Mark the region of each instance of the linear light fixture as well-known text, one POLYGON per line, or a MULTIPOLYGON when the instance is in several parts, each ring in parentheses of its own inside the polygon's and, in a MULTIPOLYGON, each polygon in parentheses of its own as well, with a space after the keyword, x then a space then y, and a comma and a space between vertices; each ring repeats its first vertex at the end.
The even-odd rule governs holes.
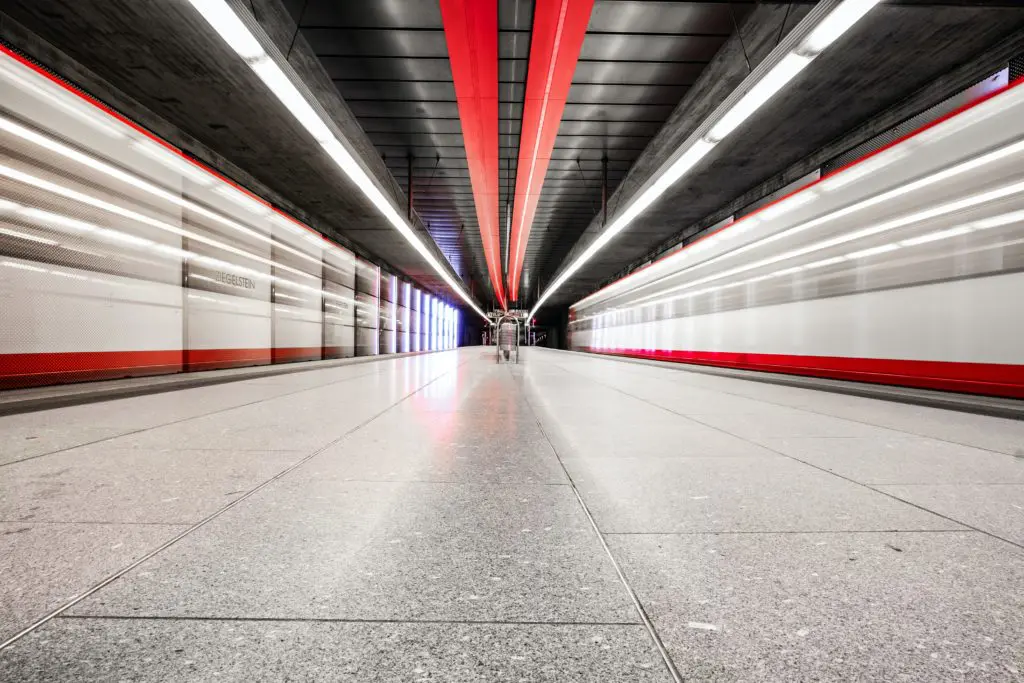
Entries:
POLYGON ((215 31, 249 66, 271 92, 324 150, 331 159, 385 218, 421 256, 441 279, 480 316, 487 321, 487 316, 416 234, 412 226, 406 221, 319 114, 225 0, 189 0, 190 3, 215 31))
POLYGON ((802 50, 806 53, 817 55, 823 51, 861 19, 868 12, 881 0, 847 0, 827 16, 811 33, 802 45, 802 50))
POLYGON ((708 141, 716 143, 724 139, 766 103, 801 72, 814 58, 796 53, 789 53, 760 80, 713 126, 707 136, 708 141))
POLYGON ((840 0, 810 31, 802 40, 754 83, 723 112, 716 111, 698 130, 708 130, 694 141, 673 163, 656 174, 653 180, 609 226, 547 288, 530 312, 531 319, 548 298, 556 291, 616 235, 631 224, 638 215, 663 195, 665 191, 707 156, 715 146, 732 133, 784 88, 819 55, 870 11, 881 0, 840 0))

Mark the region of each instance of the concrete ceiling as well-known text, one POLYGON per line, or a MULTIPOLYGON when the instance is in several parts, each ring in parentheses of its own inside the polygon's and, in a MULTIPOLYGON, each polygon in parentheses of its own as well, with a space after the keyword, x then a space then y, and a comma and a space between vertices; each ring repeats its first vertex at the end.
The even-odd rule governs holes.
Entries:
MULTIPOLYGON (((657 167, 808 11, 814 2, 656 2, 652 0, 596 0, 527 250, 523 287, 527 304, 600 231, 603 157, 608 157, 609 214, 623 206, 657 167)), ((193 153, 216 166, 221 160, 245 171, 328 233, 341 236, 435 291, 446 289, 409 246, 377 214, 183 0, 0 0, 0 10, 198 142, 193 153)), ((253 15, 357 149, 368 167, 403 207, 409 190, 408 158, 412 155, 414 207, 433 243, 484 304, 491 299, 464 152, 457 106, 437 0, 236 0, 253 15)), ((787 92, 714 152, 713 160, 663 198, 574 277, 550 302, 552 309, 573 302, 687 226, 694 224, 965 62, 1024 29, 1024 10, 1018 2, 889 1, 822 57, 787 92)), ((515 178, 533 3, 529 0, 499 0, 501 227, 515 178)))

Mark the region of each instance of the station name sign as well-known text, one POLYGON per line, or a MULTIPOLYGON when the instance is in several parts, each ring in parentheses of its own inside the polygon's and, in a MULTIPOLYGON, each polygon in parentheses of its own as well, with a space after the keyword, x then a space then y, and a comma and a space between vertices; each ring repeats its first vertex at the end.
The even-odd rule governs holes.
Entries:
POLYGON ((212 278, 221 283, 232 286, 247 289, 254 289, 257 287, 253 279, 225 272, 213 272, 212 278))

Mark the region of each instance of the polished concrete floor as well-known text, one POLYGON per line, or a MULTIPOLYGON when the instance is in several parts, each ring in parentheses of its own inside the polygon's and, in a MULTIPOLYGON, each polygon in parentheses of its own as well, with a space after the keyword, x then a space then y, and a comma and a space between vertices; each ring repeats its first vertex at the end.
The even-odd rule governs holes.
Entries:
POLYGON ((498 365, 484 349, 472 349, 311 371, 0 418, 0 643, 0 680, 7 681, 657 681, 1024 681, 1024 423, 540 349, 528 349, 520 366, 498 365))

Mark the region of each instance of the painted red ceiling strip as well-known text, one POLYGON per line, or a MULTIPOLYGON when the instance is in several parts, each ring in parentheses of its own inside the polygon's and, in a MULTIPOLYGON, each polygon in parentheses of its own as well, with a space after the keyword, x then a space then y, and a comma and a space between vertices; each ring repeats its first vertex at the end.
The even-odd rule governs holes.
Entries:
POLYGON ((497 0, 440 0, 442 18, 453 77, 470 177, 486 262, 494 292, 502 309, 507 307, 501 268, 498 218, 499 194, 498 79, 498 13, 497 0))
POLYGON ((535 4, 515 190, 508 279, 510 299, 517 301, 526 247, 532 223, 576 66, 589 22, 594 0, 538 0, 535 4))

